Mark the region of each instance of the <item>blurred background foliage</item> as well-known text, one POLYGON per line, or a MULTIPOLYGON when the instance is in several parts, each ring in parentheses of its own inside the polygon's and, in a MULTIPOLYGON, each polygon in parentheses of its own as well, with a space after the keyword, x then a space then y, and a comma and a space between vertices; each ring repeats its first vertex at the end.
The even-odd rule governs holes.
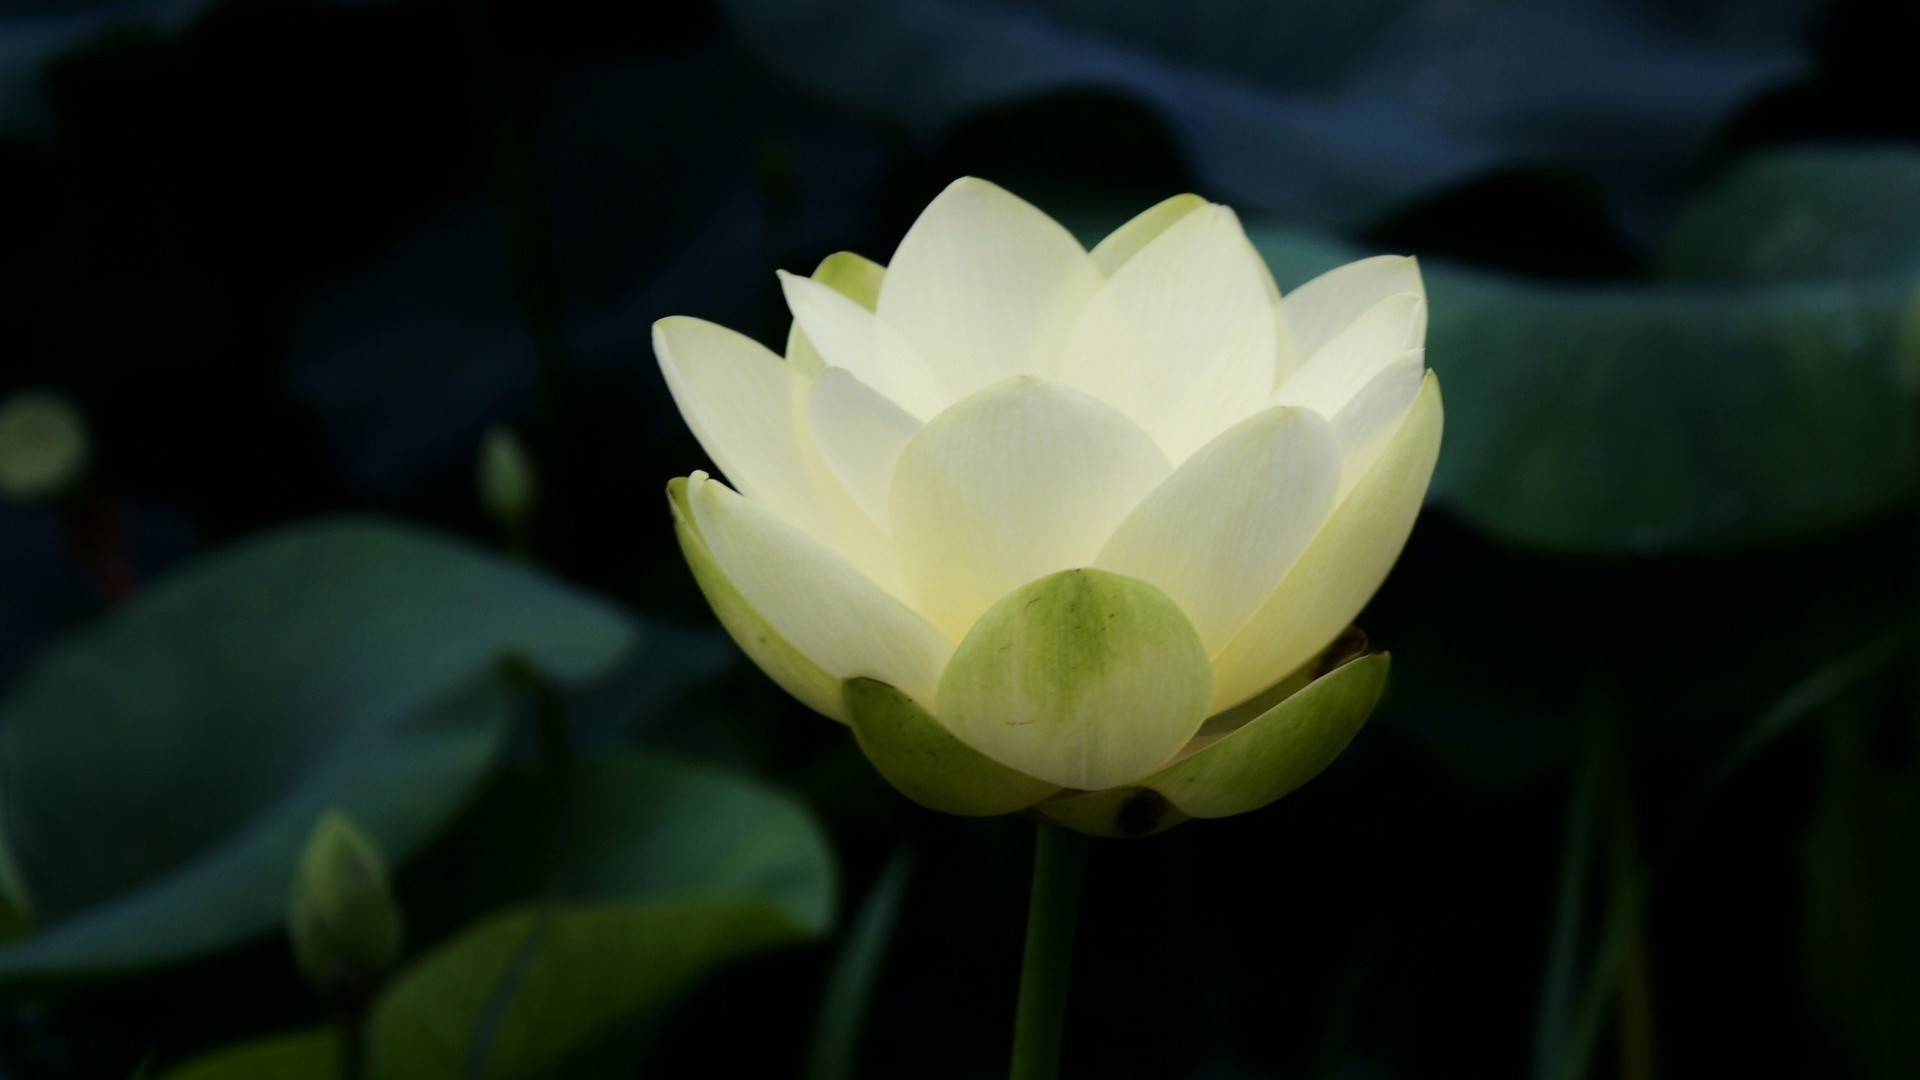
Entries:
MULTIPOLYGON (((15 482, 0 509, 0 1070, 10 1076, 332 1077, 341 1016, 364 1018, 376 1076, 992 1076, 1004 1063, 1024 902, 1027 824, 939 818, 894 796, 844 735, 775 691, 720 636, 674 550, 661 485, 705 462, 668 400, 647 344, 656 317, 694 313, 780 343, 787 323, 773 275, 846 247, 882 259, 926 199, 964 172, 1006 183, 1091 238, 1161 196, 1189 189, 1236 206, 1285 289, 1355 254, 1421 254, 1450 426, 1429 512, 1363 625, 1396 659, 1388 701, 1339 765, 1271 810, 1095 851, 1068 1034, 1070 1075, 1215 1077, 1920 1075, 1920 766, 1915 757, 1915 391, 1920 371, 1920 115, 1910 104, 1918 9, 1856 0, 711 0, 17 0, 0 11, 0 397, 50 390, 78 407, 87 429, 84 476, 54 495, 15 482), (285 934, 290 883, 317 819, 338 813, 390 878, 405 945, 347 1004, 302 982, 285 934)), ((8 429, 0 465, 30 471, 52 444, 8 429)))

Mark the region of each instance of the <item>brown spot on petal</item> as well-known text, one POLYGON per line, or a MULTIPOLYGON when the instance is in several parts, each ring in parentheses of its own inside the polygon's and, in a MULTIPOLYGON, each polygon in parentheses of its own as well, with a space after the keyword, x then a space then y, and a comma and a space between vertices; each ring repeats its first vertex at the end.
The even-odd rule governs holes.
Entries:
POLYGON ((1125 836, 1141 836, 1154 832, 1173 809, 1167 799, 1157 791, 1150 788, 1140 788, 1126 798, 1115 815, 1115 828, 1125 836))

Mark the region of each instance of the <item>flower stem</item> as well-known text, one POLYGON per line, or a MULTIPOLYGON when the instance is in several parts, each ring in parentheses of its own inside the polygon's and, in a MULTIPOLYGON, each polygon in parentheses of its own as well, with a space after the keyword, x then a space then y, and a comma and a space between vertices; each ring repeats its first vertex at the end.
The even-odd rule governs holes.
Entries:
POLYGON ((1037 830, 1031 898, 1016 1020, 1010 1080, 1053 1080, 1058 1074, 1066 998, 1088 839, 1082 834, 1042 823, 1037 830))

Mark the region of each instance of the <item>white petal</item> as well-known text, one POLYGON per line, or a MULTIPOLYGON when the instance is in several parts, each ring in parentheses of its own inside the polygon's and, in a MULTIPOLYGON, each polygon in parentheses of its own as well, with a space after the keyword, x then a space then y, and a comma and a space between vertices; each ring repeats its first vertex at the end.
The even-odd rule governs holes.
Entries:
POLYGON ((713 480, 696 477, 688 483, 694 521, 713 558, 746 603, 792 647, 835 678, 870 677, 900 689, 924 705, 933 704, 940 675, 952 651, 952 643, 918 615, 821 544, 713 480))
POLYGON ((925 420, 950 403, 951 396, 929 366, 904 339, 853 298, 820 281, 780 272, 779 279, 796 324, 827 366, 842 367, 905 410, 925 420))
POLYGON ((895 329, 917 349, 955 397, 965 396, 1011 375, 1052 373, 1072 322, 1102 280, 1085 251, 1067 231, 1042 212, 991 183, 967 177, 952 184, 928 206, 902 240, 883 281, 877 310, 881 320, 895 329))
POLYGON ((890 499, 891 534, 922 612, 953 637, 961 637, 977 616, 1007 592, 1052 571, 1089 565, 1113 530, 1171 470, 1150 439, 1124 417, 1086 395, 1058 384, 1028 376, 1006 380, 958 404, 928 423, 907 445, 895 470, 890 499))
POLYGON ((1356 318, 1349 326, 1305 359, 1301 366, 1281 384, 1275 394, 1274 403, 1303 405, 1329 417, 1337 415, 1373 378, 1408 351, 1421 346, 1426 333, 1427 303, 1416 294, 1402 293, 1381 301, 1356 318))
POLYGON ((1262 264, 1230 209, 1210 205, 1186 213, 1128 259, 1084 310, 1068 340, 1060 378, 1109 403, 1147 430, 1171 460, 1180 461, 1228 426, 1265 404, 1274 382, 1277 351, 1271 298, 1262 264))
POLYGON ((1425 374, 1423 349, 1413 349, 1393 361, 1362 388, 1332 419, 1331 424, 1342 458, 1342 477, 1340 495, 1345 496, 1378 458, 1418 396, 1425 374))
POLYGON ((1206 200, 1195 194, 1182 194, 1167 199, 1136 215, 1104 238, 1090 253, 1090 257, 1103 276, 1110 277, 1129 259, 1174 223, 1193 211, 1208 205, 1206 200))
POLYGON ((822 457, 847 492, 876 524, 884 527, 887 520, 888 493, 896 463, 905 445, 923 425, 914 417, 840 367, 830 367, 814 380, 809 396, 808 421, 812 437, 822 457))
POLYGON ((1429 374, 1413 407, 1378 460, 1328 518, 1325 525, 1248 622, 1213 658, 1216 686, 1210 714, 1229 708, 1268 687, 1313 657, 1352 622, 1384 580, 1405 543, 1420 508, 1437 458, 1444 419, 1437 381, 1429 374))
POLYGON ((1185 612, 1211 653, 1222 647, 1267 596, 1318 531, 1332 504, 1340 477, 1340 456, 1328 423, 1308 410, 1280 406, 1255 415, 1224 433, 1182 465, 1128 517, 1102 551, 1095 565, 1148 581, 1167 593, 1185 612))
POLYGON ((821 540, 832 543, 843 530, 825 509, 806 464, 808 452, 797 427, 791 370, 782 360, 756 342, 729 329, 697 319, 677 316, 657 321, 652 335, 656 356, 680 412, 712 460, 741 492, 821 540))
POLYGON ((1426 298, 1417 260, 1411 257, 1386 255, 1359 260, 1330 270, 1293 290, 1284 301, 1298 356, 1308 357, 1340 333, 1358 317, 1383 299, 1405 292, 1426 298))

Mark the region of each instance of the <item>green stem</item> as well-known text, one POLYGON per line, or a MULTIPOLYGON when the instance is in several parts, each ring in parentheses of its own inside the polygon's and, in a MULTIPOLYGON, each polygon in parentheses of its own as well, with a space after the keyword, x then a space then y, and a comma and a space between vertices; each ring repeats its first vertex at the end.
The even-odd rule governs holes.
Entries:
POLYGON ((1037 831, 1031 898, 1016 1020, 1010 1080, 1053 1080, 1058 1074, 1067 990, 1088 840, 1083 834, 1041 823, 1037 831))

